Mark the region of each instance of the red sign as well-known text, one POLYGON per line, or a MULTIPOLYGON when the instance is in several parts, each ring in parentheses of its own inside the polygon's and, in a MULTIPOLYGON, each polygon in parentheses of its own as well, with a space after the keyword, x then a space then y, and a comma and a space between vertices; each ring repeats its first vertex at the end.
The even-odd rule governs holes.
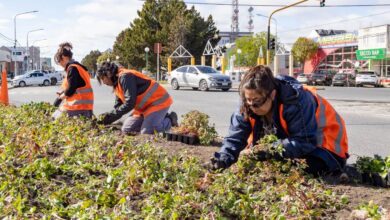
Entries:
POLYGON ((154 53, 160 54, 162 51, 162 44, 160 43, 155 43, 154 46, 154 53))

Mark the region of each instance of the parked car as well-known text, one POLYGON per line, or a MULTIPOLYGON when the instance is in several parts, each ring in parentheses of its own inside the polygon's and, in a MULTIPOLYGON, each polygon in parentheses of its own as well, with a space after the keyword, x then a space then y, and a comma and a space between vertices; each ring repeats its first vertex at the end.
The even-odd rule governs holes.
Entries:
MULTIPOLYGON (((7 82, 11 82, 12 79, 8 76, 7 77, 7 82)), ((0 87, 1 85, 2 81, 2 77, 0 73, 0 87)))
POLYGON ((185 65, 187 66, 182 66, 172 71, 169 77, 169 82, 174 90, 178 90, 181 87, 191 87, 196 90, 206 91, 210 89, 220 89, 223 91, 228 91, 232 86, 232 82, 229 76, 222 74, 213 68, 208 66, 196 65, 185 65))
POLYGON ((32 85, 40 85, 49 86, 51 82, 49 76, 45 75, 44 73, 38 72, 30 72, 23 75, 15 76, 11 83, 12 86, 18 86, 22 87, 32 85))
POLYGON ((337 73, 333 78, 332 82, 332 86, 348 86, 346 87, 354 86, 356 85, 355 78, 356 77, 352 74, 344 73, 337 73))
POLYGON ((362 72, 358 72, 356 76, 356 86, 372 85, 376 87, 379 87, 380 83, 380 79, 377 73, 373 71, 360 71, 362 72))
POLYGON ((314 72, 312 76, 312 81, 313 85, 323 85, 330 86, 332 83, 332 74, 329 72, 325 70, 320 70, 315 72, 314 72))
POLYGON ((54 71, 56 72, 47 72, 49 73, 44 72, 50 79, 51 85, 56 85, 57 83, 62 81, 64 77, 62 72, 58 71, 54 71))
POLYGON ((311 74, 307 74, 301 73, 302 74, 298 74, 297 79, 297 81, 301 83, 301 84, 305 84, 310 85, 312 84, 311 74))

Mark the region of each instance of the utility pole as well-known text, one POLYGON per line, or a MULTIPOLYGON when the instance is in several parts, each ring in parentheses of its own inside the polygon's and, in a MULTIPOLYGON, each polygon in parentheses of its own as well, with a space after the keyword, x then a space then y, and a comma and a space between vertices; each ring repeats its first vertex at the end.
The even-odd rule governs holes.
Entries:
POLYGON ((267 55, 266 53, 267 59, 267 64, 269 67, 270 63, 270 53, 271 47, 270 49, 271 44, 270 39, 270 27, 272 16, 275 13, 283 10, 294 6, 308 1, 309 0, 302 0, 295 3, 288 5, 287 5, 272 12, 268 18, 267 41, 267 55))

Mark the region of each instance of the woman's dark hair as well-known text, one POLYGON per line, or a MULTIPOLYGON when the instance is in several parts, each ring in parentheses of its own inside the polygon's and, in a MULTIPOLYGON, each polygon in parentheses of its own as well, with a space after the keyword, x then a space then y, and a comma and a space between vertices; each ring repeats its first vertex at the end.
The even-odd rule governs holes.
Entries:
POLYGON ((251 113, 250 107, 247 103, 245 96, 245 90, 255 90, 260 94, 269 95, 276 87, 277 83, 270 68, 262 65, 258 65, 250 69, 244 76, 239 86, 239 91, 241 99, 241 103, 240 112, 244 114, 245 119, 248 120, 251 113))
POLYGON ((116 85, 118 80, 118 67, 115 63, 111 62, 103 62, 98 69, 97 74, 97 79, 100 85, 101 83, 102 85, 101 81, 103 76, 110 78, 112 82, 116 85))
POLYGON ((73 47, 71 43, 67 42, 65 42, 60 44, 58 49, 54 57, 54 61, 58 64, 62 59, 63 56, 68 57, 70 59, 72 59, 73 55, 72 51, 73 47))

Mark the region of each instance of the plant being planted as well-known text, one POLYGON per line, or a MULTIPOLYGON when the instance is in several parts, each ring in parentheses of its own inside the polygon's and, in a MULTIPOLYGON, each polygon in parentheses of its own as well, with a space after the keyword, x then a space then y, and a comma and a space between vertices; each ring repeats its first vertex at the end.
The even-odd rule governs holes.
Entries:
POLYGON ((385 157, 387 158, 382 158, 382 157, 378 155, 374 155, 374 157, 362 156, 364 157, 358 157, 356 164, 357 169, 362 173, 363 177, 363 182, 370 182, 374 181, 374 184, 380 186, 390 186, 390 156, 385 157), (385 182, 387 179, 387 183, 385 182))
POLYGON ((209 117, 207 114, 200 112, 196 110, 193 110, 182 116, 183 118, 180 124, 180 126, 172 128, 172 132, 183 135, 194 136, 195 136, 199 137, 200 143, 204 145, 208 145, 217 137, 217 133, 215 129, 214 125, 209 125, 209 117))

